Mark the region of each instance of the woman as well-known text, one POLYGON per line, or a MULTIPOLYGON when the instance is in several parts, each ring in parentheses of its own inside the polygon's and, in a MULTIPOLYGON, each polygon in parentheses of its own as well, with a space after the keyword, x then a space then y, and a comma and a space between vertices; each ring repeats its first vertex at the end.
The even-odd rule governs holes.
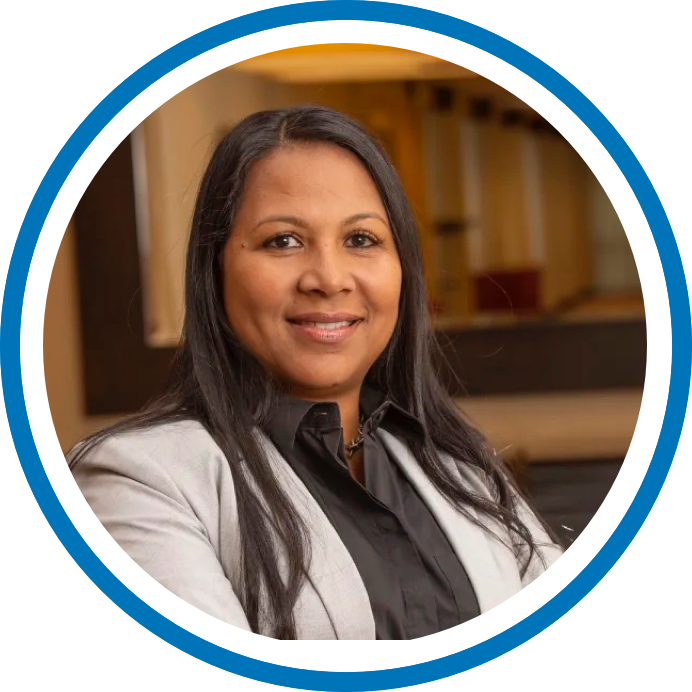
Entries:
POLYGON ((189 603, 235 626, 280 639, 411 639, 462 623, 515 594, 560 554, 543 527, 517 493, 479 433, 464 421, 438 380, 431 361, 435 343, 429 322, 416 223, 397 175, 382 149, 356 122, 328 108, 302 107, 254 114, 235 126, 217 147, 200 186, 188 249, 185 324, 170 384, 164 395, 140 415, 86 441, 70 456, 73 473, 90 506, 120 546, 154 578, 189 603))

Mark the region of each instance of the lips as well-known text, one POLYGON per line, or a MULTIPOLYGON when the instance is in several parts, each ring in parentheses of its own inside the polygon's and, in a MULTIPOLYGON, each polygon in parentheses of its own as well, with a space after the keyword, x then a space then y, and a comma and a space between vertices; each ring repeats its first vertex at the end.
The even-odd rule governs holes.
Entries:
POLYGON ((293 321, 294 324, 305 326, 311 326, 319 328, 325 330, 332 330, 341 329, 349 326, 355 323, 356 319, 352 321, 326 322, 306 321, 293 321))
POLYGON ((347 313, 308 313, 289 318, 288 321, 299 335, 314 342, 332 344, 345 340, 355 332, 363 318, 347 313))
POLYGON ((314 313, 306 313, 288 318, 288 321, 295 324, 308 324, 320 326, 323 328, 335 328, 353 323, 361 320, 362 318, 356 315, 349 313, 326 313, 316 312, 314 313))

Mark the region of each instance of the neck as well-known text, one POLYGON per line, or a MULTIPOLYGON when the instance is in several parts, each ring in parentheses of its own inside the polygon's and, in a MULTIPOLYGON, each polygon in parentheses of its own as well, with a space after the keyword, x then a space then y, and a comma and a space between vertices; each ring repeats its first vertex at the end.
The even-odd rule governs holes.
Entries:
MULTIPOLYGON (((343 397, 336 400, 339 406, 342 423, 344 445, 350 444, 358 436, 358 432, 360 413, 360 387, 357 392, 349 397, 343 397)), ((346 458, 351 476, 360 483, 364 485, 363 449, 362 447, 346 458)))
POLYGON ((336 402, 339 407, 342 424, 344 444, 348 444, 358 436, 360 389, 353 395, 335 399, 336 402))

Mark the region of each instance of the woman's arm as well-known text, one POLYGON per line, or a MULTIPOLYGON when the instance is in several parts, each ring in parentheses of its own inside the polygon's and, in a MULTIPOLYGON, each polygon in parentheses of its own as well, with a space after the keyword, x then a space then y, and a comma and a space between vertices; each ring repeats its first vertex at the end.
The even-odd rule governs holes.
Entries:
POLYGON ((90 452, 73 467, 74 478, 90 506, 105 528, 127 554, 152 577, 186 602, 219 619, 242 629, 250 630, 244 611, 221 564, 207 531, 187 500, 179 482, 174 481, 163 465, 149 456, 148 451, 114 437, 106 440, 90 452))

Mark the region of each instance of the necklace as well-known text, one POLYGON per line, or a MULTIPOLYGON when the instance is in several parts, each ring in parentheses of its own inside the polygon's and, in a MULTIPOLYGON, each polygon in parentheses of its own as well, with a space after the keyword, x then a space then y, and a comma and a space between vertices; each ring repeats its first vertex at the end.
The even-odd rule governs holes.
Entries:
POLYGON ((361 448, 364 442, 363 433, 363 422, 362 417, 359 420, 358 429, 356 437, 352 439, 350 443, 344 445, 345 452, 347 457, 350 458, 357 450, 361 448))

